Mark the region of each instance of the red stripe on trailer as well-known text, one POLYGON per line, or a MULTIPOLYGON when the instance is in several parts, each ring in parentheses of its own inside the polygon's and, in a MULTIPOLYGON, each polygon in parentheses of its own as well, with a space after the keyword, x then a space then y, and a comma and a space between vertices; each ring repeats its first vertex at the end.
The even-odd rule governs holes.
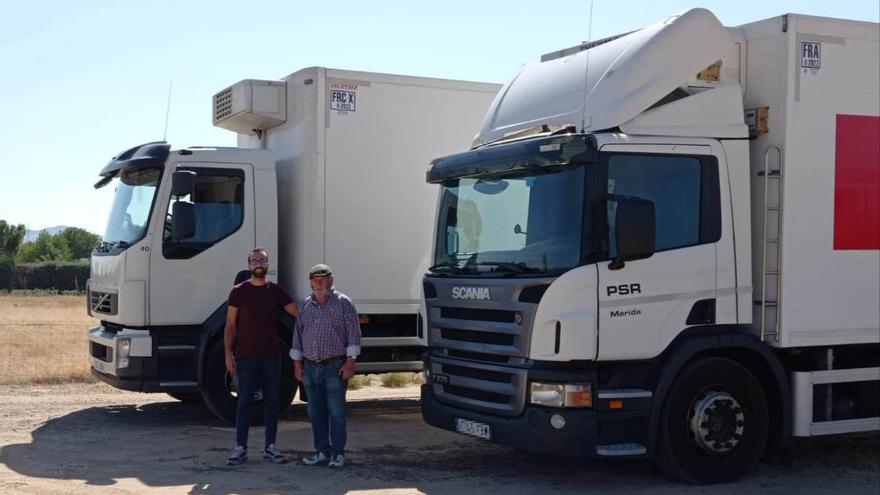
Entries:
POLYGON ((880 116, 847 115, 837 114, 836 120, 835 184, 834 250, 869 250, 880 249, 880 116))

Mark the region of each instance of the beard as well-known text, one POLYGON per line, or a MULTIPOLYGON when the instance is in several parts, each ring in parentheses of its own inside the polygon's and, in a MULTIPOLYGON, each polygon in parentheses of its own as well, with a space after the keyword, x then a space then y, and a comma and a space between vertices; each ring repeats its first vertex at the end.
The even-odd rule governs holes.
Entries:
POLYGON ((256 278, 261 278, 259 279, 265 278, 266 274, 266 268, 259 267, 254 269, 250 271, 252 276, 256 278))

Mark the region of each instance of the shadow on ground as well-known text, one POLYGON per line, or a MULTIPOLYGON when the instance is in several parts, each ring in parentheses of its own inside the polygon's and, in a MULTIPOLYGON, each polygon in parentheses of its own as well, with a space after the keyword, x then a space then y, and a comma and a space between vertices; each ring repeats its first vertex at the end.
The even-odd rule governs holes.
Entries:
MULTIPOLYGON (((251 429, 251 459, 244 465, 229 469, 223 462, 235 435, 232 428, 214 419, 202 406, 176 402, 92 407, 49 420, 32 431, 32 442, 5 446, 0 451, 0 462, 22 476, 54 480, 81 480, 91 487, 112 486, 128 478, 150 487, 178 487, 193 494, 320 492, 327 495, 361 489, 386 490, 411 487, 426 493, 481 492, 508 493, 580 492, 586 489, 602 491, 669 492, 687 489, 662 478, 649 462, 579 461, 535 456, 435 429, 423 424, 415 398, 351 402, 349 412, 349 462, 343 471, 332 472, 324 467, 304 467, 295 462, 284 466, 272 465, 259 458, 262 428, 251 429)), ((880 451, 877 434, 798 442, 795 465, 788 468, 762 465, 756 473, 740 483, 712 488, 712 493, 787 489, 800 476, 820 471, 830 487, 855 480, 854 491, 869 491, 877 486, 880 451)), ((311 436, 304 405, 295 405, 282 417, 278 444, 295 460, 310 450, 311 436)), ((811 487, 822 491, 822 484, 811 487)))

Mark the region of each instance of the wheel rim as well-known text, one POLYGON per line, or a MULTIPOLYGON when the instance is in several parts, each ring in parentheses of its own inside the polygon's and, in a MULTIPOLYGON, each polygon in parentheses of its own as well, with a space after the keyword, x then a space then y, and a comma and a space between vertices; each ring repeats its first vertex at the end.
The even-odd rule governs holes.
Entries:
MULTIPOLYGON (((235 375, 226 371, 225 376, 224 382, 226 391, 229 396, 234 400, 238 400, 238 384, 237 375, 235 375)), ((262 390, 256 390, 253 395, 252 402, 257 402, 262 400, 262 390)))
POLYGON ((734 396, 724 390, 708 390, 699 395, 693 402, 689 410, 689 435, 692 442, 698 449, 709 454, 722 455, 733 451, 742 441, 745 428, 745 415, 742 407, 734 396))

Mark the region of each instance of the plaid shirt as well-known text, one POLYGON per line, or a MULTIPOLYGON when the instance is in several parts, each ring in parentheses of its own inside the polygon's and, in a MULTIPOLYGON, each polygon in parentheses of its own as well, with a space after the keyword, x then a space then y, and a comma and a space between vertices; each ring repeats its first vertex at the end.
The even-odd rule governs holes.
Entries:
POLYGON ((303 358, 314 361, 345 355, 356 358, 361 352, 361 333, 357 311, 348 297, 332 288, 327 301, 324 305, 319 305, 313 295, 306 299, 299 307, 299 312, 296 321, 290 358, 299 362, 303 358))

